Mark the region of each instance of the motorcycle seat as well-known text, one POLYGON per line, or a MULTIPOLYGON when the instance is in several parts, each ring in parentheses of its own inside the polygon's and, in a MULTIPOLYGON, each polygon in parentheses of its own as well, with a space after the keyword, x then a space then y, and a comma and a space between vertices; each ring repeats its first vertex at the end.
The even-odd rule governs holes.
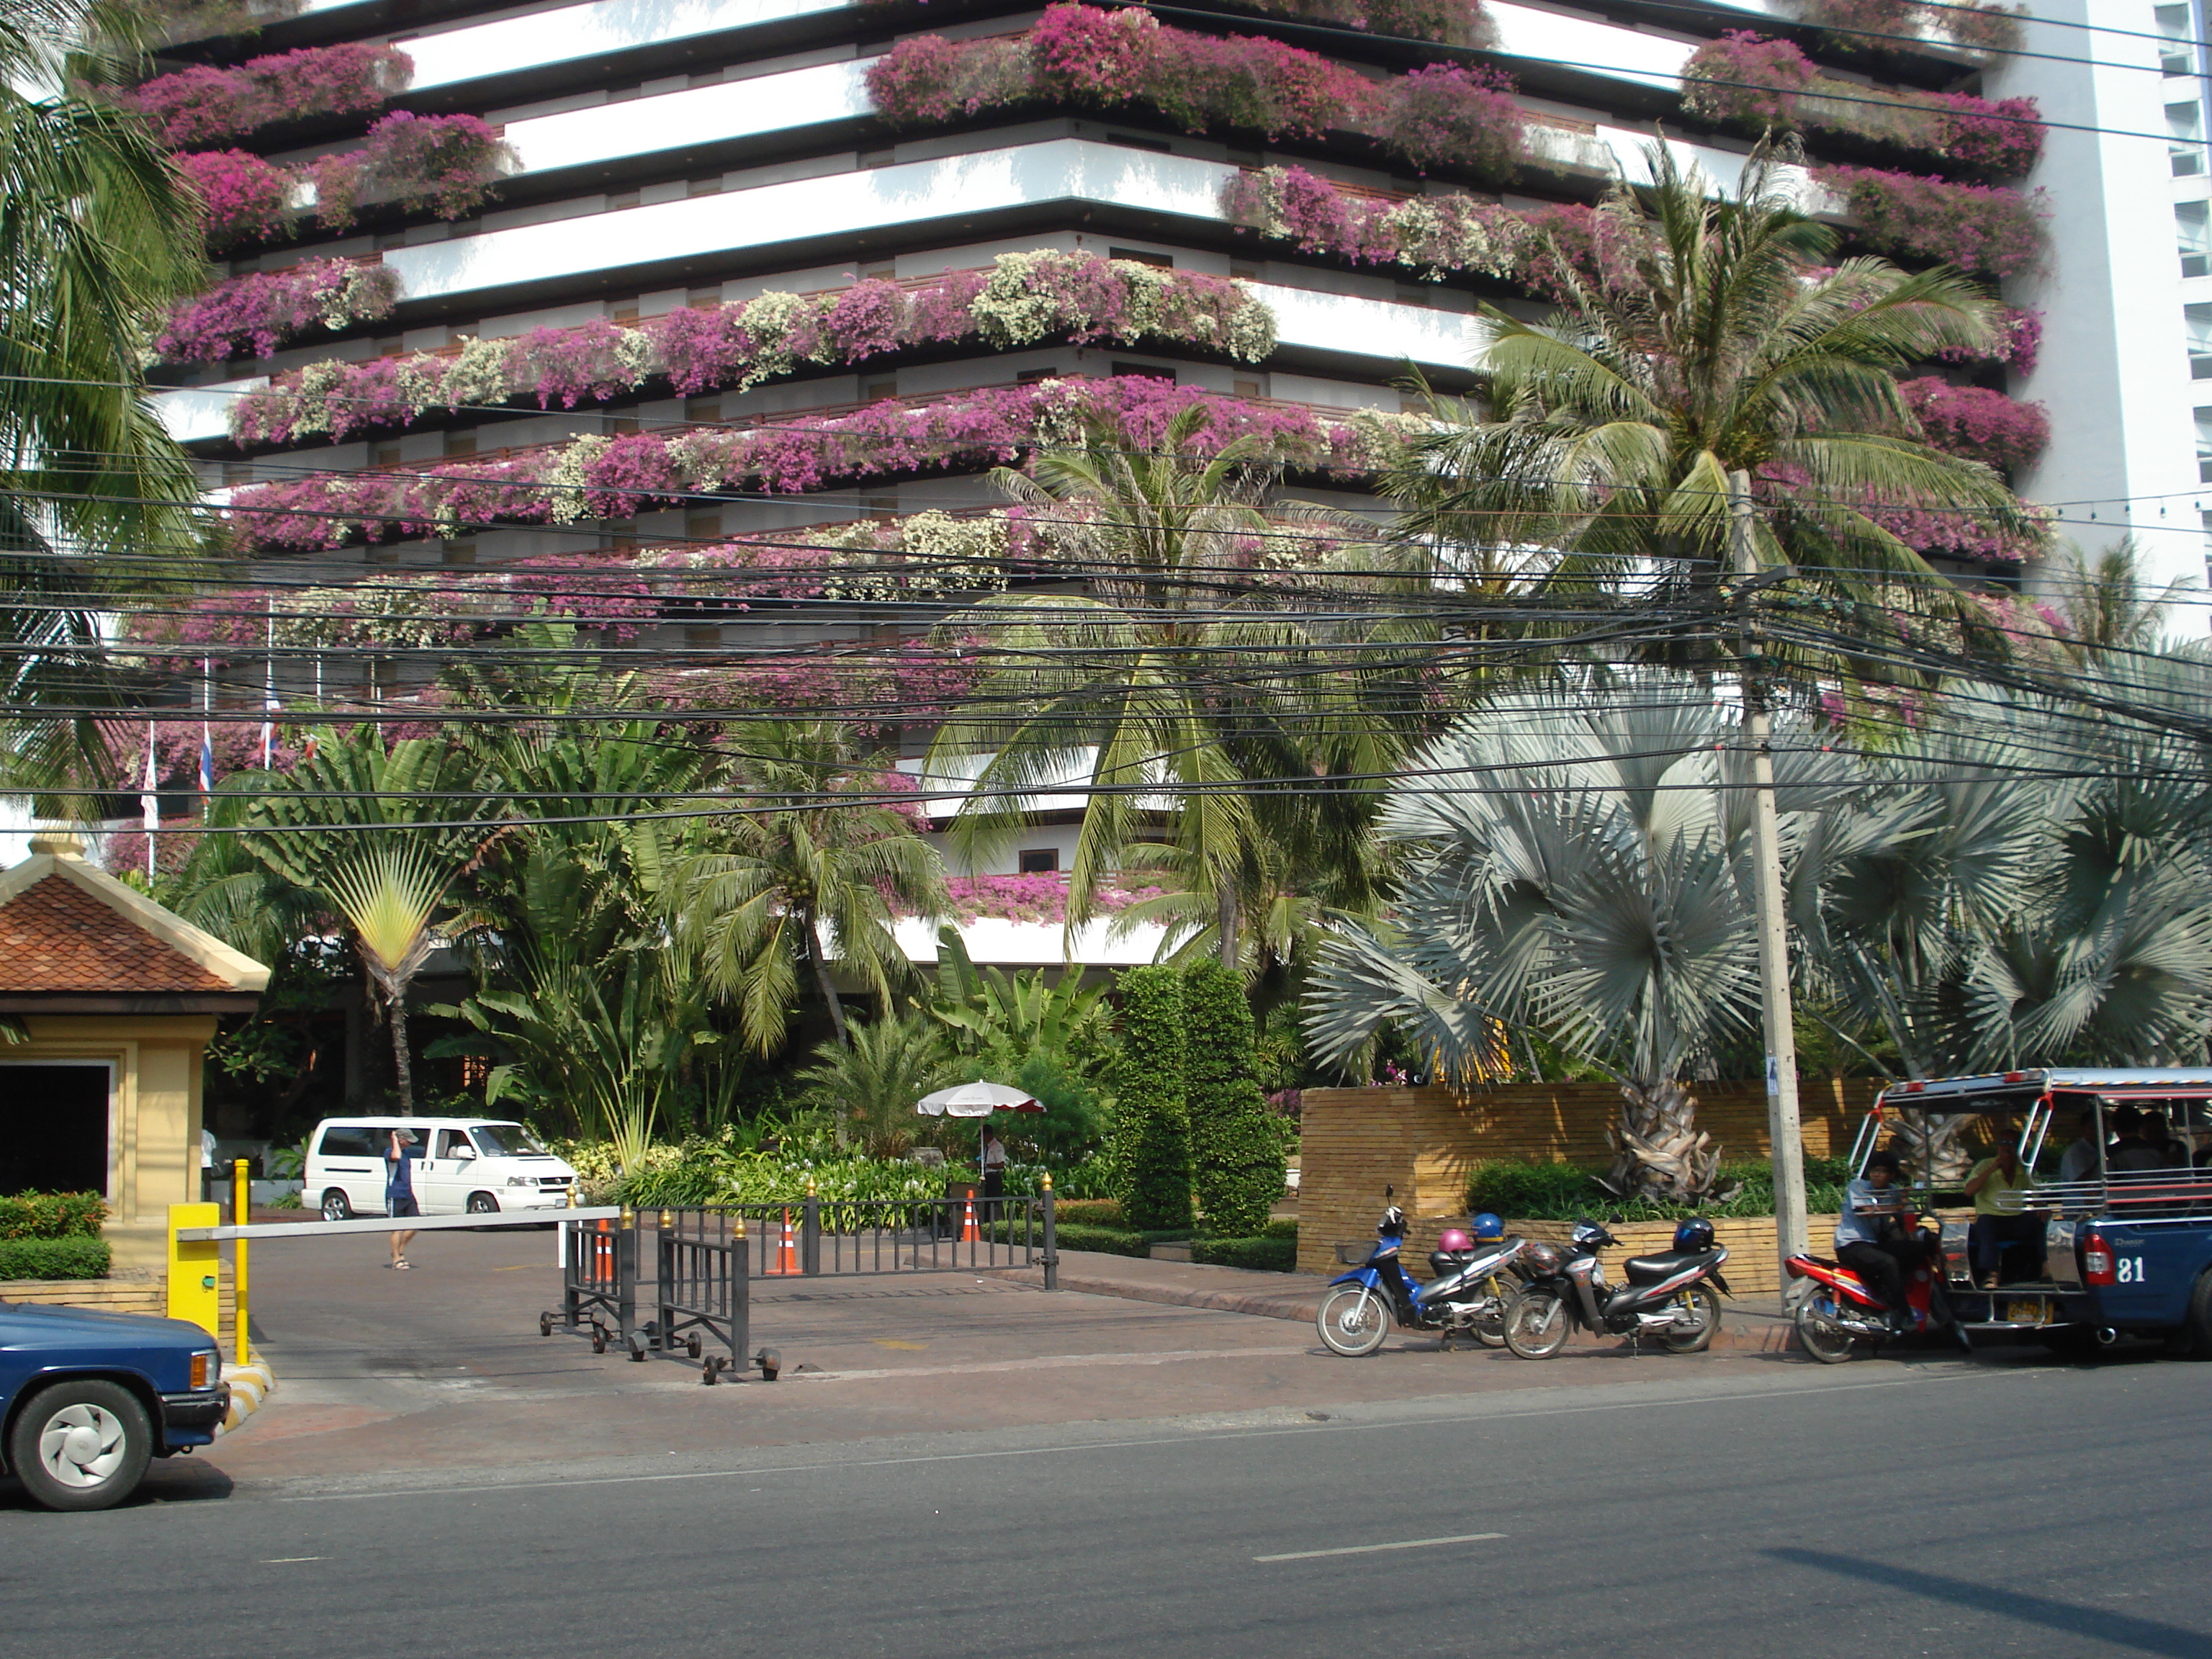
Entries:
POLYGON ((1718 1259, 1719 1250, 1705 1251, 1671 1251, 1650 1256, 1628 1259, 1624 1265, 1624 1271, 1630 1285, 1647 1285, 1659 1282, 1694 1265, 1708 1264, 1718 1259))

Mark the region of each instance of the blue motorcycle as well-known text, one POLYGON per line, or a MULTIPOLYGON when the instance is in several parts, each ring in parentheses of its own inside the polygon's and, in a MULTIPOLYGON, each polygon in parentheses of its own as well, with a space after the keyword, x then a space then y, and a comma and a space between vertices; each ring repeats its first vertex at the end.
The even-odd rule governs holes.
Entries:
POLYGON ((1501 1279, 1525 1249, 1522 1238, 1502 1237, 1502 1224, 1487 1214, 1474 1218, 1474 1237, 1458 1228, 1445 1231, 1429 1262, 1436 1277, 1425 1283, 1407 1275, 1399 1258, 1407 1223, 1403 1211, 1394 1204, 1384 1213, 1377 1229, 1377 1243, 1364 1261, 1332 1282, 1318 1309, 1316 1322, 1320 1339, 1334 1353, 1350 1358, 1365 1357, 1379 1350, 1393 1325, 1442 1332, 1441 1346, 1448 1350, 1458 1338, 1471 1337, 1482 1346, 1502 1346, 1507 1286, 1501 1279))

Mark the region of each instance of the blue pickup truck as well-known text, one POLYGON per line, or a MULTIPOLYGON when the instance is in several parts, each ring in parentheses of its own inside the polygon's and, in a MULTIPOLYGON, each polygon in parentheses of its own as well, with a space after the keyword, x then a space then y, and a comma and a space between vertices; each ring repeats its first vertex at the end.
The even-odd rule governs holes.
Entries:
POLYGON ((120 1502, 137 1488, 151 1459, 211 1443, 228 1410, 229 1391, 214 1341, 204 1330, 184 1321, 53 1306, 0 1303, 0 1462, 38 1504, 58 1510, 97 1510, 120 1502))

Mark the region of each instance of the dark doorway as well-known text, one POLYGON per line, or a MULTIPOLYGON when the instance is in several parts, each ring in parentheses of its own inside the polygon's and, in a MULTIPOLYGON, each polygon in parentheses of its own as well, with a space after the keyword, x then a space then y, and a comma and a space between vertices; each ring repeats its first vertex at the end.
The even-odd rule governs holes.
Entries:
POLYGON ((109 1068, 104 1065, 0 1065, 0 1194, 29 1190, 106 1192, 108 1185, 109 1068))

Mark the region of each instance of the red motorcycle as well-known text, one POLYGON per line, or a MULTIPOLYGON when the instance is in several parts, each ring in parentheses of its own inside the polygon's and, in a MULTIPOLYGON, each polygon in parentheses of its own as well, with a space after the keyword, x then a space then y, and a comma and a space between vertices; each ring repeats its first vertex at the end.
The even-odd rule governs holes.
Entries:
POLYGON ((1917 1261, 1905 1267, 1907 1329, 1900 1334, 1891 1329, 1887 1306, 1856 1272, 1832 1261, 1808 1254, 1790 1257, 1784 1264, 1791 1279, 1813 1281, 1798 1299, 1793 1321, 1800 1342, 1808 1352, 1824 1364, 1841 1364, 1851 1358, 1856 1343, 1863 1340, 1876 1348, 1896 1334, 1918 1334, 1948 1328, 1972 1352, 1966 1335, 1953 1319, 1942 1292, 1936 1265, 1941 1259, 1940 1237, 1932 1231, 1913 1227, 1914 1217, 1903 1218, 1911 1235, 1921 1246, 1917 1261))

